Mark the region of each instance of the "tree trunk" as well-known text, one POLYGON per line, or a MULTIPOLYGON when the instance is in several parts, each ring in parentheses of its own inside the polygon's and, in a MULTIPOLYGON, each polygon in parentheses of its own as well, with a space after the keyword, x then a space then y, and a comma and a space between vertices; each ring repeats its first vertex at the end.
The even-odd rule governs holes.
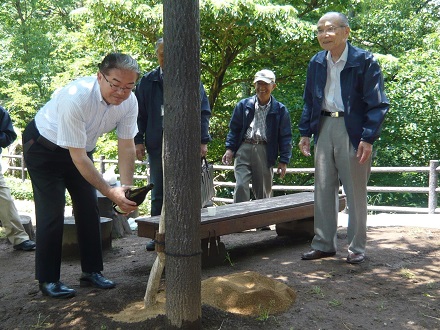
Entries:
POLYGON ((201 329, 201 285, 200 202, 201 198, 200 185, 200 139, 201 135, 200 118, 200 39, 199 2, 191 0, 165 0, 163 5, 164 29, 164 179, 165 226, 166 230, 165 243, 166 265, 166 309, 167 329, 201 329))

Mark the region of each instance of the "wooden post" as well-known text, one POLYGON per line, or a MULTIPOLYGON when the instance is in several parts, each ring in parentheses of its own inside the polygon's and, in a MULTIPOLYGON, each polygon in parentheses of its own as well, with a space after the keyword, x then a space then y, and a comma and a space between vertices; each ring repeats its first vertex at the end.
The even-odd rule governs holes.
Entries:
MULTIPOLYGON (((156 247, 157 256, 150 273, 144 298, 144 306, 147 308, 156 304, 157 300, 157 296, 160 283, 160 279, 162 275, 165 265, 166 260, 165 251, 165 246, 163 245, 159 249, 157 244, 156 247)), ((155 239, 159 241, 160 244, 164 243, 165 231, 165 203, 163 203, 161 213, 159 225, 159 229, 155 239)))
POLYGON ((137 213, 135 212, 127 216, 118 214, 113 210, 112 205, 112 201, 106 197, 102 195, 99 191, 97 191, 98 199, 98 206, 99 212, 101 217, 112 218, 112 238, 121 238, 127 235, 132 235, 132 231, 128 223, 128 217, 136 217, 137 213))
POLYGON ((439 161, 437 160, 431 160, 430 162, 429 179, 429 187, 428 208, 428 213, 430 214, 434 214, 437 207, 437 194, 436 190, 438 186, 438 176, 437 169, 439 166, 439 161))
POLYGON ((100 159, 99 162, 100 166, 100 170, 101 174, 104 174, 105 172, 105 165, 104 161, 105 157, 104 155, 100 155, 100 159))
POLYGON ((35 232, 33 228, 33 223, 32 225, 31 217, 26 215, 21 215, 20 213, 20 221, 29 237, 29 239, 35 241, 35 232))
POLYGON ((26 179, 25 165, 24 154, 22 153, 20 154, 21 164, 21 175, 22 181, 23 183, 26 179))

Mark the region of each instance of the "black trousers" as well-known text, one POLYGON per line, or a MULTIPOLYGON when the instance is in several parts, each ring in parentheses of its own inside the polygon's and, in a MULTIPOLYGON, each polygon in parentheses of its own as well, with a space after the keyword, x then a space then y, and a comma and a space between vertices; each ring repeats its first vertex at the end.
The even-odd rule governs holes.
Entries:
POLYGON ((36 268, 36 279, 40 282, 55 282, 60 280, 60 275, 64 221, 65 197, 66 188, 72 198, 74 218, 77 230, 82 272, 99 272, 103 270, 103 265, 100 226, 100 219, 97 200, 96 189, 86 181, 74 165, 68 150, 57 146, 41 137, 33 121, 28 125, 23 133, 23 151, 27 169, 31 179, 34 197, 36 218, 36 239, 37 243, 35 264, 36 268))

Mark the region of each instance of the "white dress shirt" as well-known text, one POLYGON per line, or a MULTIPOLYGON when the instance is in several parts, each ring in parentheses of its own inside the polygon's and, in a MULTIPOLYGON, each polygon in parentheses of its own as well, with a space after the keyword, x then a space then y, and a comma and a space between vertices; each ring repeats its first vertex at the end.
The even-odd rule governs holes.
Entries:
POLYGON ((333 112, 343 112, 344 108, 342 100, 340 79, 340 75, 346 63, 348 54, 348 48, 346 44, 345 49, 336 63, 333 62, 330 51, 327 54, 327 79, 325 88, 324 93, 324 100, 322 106, 322 108, 328 111, 333 112))
POLYGON ((79 148, 85 148, 88 153, 96 147, 97 139, 103 134, 111 131, 116 128, 117 138, 126 139, 133 139, 137 132, 137 124, 138 104, 135 96, 132 92, 128 99, 124 101, 119 105, 108 105, 102 97, 99 84, 96 76, 80 78, 74 81, 62 88, 54 92, 50 101, 37 112, 35 119, 36 125, 41 135, 57 145, 67 149, 68 147, 79 148))

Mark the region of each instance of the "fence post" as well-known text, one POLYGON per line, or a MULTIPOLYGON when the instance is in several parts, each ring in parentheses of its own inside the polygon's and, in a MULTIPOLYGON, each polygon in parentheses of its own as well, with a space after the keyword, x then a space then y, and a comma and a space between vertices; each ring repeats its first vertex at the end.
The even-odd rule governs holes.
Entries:
POLYGON ((105 172, 105 165, 104 161, 105 157, 104 155, 100 155, 100 161, 99 159, 100 167, 101 174, 104 174, 105 172))
POLYGON ((430 162, 429 177, 429 185, 428 206, 428 213, 430 214, 434 214, 437 206, 437 194, 436 189, 438 186, 438 177, 437 168, 439 165, 439 161, 437 160, 431 160, 430 162))
POLYGON ((23 183, 26 179, 25 167, 24 154, 22 153, 20 154, 21 166, 21 173, 22 181, 23 183))

